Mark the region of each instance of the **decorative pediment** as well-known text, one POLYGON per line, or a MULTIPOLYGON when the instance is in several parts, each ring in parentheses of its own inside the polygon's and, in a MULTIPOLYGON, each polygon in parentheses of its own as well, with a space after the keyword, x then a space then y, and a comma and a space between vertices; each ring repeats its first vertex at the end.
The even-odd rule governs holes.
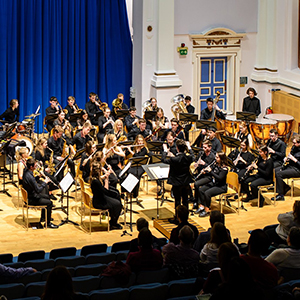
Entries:
POLYGON ((209 30, 202 34, 191 34, 190 37, 192 40, 193 48, 213 48, 220 47, 224 48, 231 47, 240 47, 241 41, 245 34, 241 33, 237 33, 232 30, 225 28, 216 28, 209 30))

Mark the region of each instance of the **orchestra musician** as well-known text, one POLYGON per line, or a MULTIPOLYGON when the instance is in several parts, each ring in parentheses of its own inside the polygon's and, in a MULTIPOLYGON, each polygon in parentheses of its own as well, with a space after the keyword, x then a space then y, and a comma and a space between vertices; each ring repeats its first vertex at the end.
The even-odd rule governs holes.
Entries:
POLYGON ((128 139, 131 140, 135 140, 137 136, 137 135, 141 134, 144 138, 146 138, 151 135, 151 131, 148 129, 146 129, 146 120, 142 118, 138 120, 138 127, 133 129, 132 131, 128 133, 128 139))
POLYGON ((26 162, 29 156, 29 149, 26 147, 21 147, 16 153, 16 160, 18 161, 17 170, 18 175, 19 185, 22 185, 23 178, 23 174, 26 167, 26 162))
POLYGON ((158 108, 157 111, 156 117, 155 118, 152 122, 152 126, 153 130, 154 131, 159 128, 164 129, 169 129, 169 121, 167 117, 165 115, 164 117, 164 112, 162 108, 158 108))
POLYGON ((80 118, 77 119, 77 128, 75 129, 80 130, 81 130, 86 121, 89 121, 88 112, 87 114, 86 110, 82 110, 80 117, 80 118))
POLYGON ((195 201, 193 207, 195 209, 197 209, 196 213, 200 213, 202 209, 198 208, 200 202, 199 195, 198 191, 201 186, 206 184, 210 182, 212 179, 211 174, 202 170, 204 170, 209 166, 213 164, 215 160, 215 154, 212 150, 212 144, 209 140, 205 140, 207 141, 204 141, 202 146, 203 150, 199 152, 195 165, 194 164, 195 169, 194 174, 195 172, 196 177, 194 185, 195 189, 195 192, 194 197, 195 201))
MULTIPOLYGON (((276 197, 276 201, 284 201, 284 196, 290 189, 289 185, 286 184, 283 179, 290 178, 299 178, 300 176, 300 135, 295 135, 292 139, 293 146, 292 147, 290 152, 288 156, 284 158, 284 162, 281 168, 277 168, 275 171, 276 181, 276 191, 278 194, 276 197)), ((272 200, 274 200, 273 197, 272 200)))
MULTIPOLYGON (((63 132, 63 131, 62 127, 58 125, 54 127, 53 134, 48 140, 48 147, 53 150, 53 155, 54 163, 56 164, 63 160, 64 160, 66 153, 64 153, 67 149, 66 150, 67 145, 65 140, 62 138, 63 132)), ((67 163, 70 169, 72 175, 75 177, 75 166, 73 161, 69 158, 68 157, 67 163)), ((60 181, 63 176, 62 172, 58 179, 56 180, 60 181)))
POLYGON ((89 140, 85 145, 85 152, 81 155, 80 169, 82 172, 82 177, 85 182, 88 183, 90 182, 90 171, 91 161, 93 157, 93 155, 96 151, 96 144, 91 140, 89 140))
MULTIPOLYGON (((56 97, 52 96, 50 99, 50 106, 46 108, 46 116, 50 116, 56 114, 57 116, 60 110, 59 105, 58 107, 58 102, 56 97)), ((53 124, 54 120, 47 120, 47 129, 49 134, 54 126, 53 124)))
POLYGON ((138 122, 140 118, 141 117, 136 116, 136 107, 133 106, 129 108, 129 113, 125 118, 124 120, 127 131, 129 133, 134 130, 138 131, 138 122))
POLYGON ((118 98, 113 101, 117 100, 118 103, 118 100, 120 104, 118 106, 114 106, 113 108, 112 115, 115 119, 117 115, 117 111, 121 109, 124 110, 122 109, 127 109, 128 111, 128 107, 127 104, 124 103, 124 95, 121 93, 120 92, 117 96, 117 97, 118 98))
MULTIPOLYGON (((241 181, 241 189, 242 193, 247 193, 247 199, 242 199, 243 202, 249 202, 250 200, 258 198, 258 186, 270 184, 273 182, 273 169, 274 167, 272 159, 268 157, 268 148, 265 144, 259 148, 259 156, 257 160, 253 161, 251 165, 247 167, 249 173, 245 173, 241 181), (257 173, 253 175, 249 175, 252 169, 257 169, 257 173), (249 188, 249 182, 250 186, 251 190, 249 188)), ((264 196, 260 195, 259 203, 259 207, 262 207, 264 203, 264 196)))
POLYGON ((54 120, 53 125, 54 127, 58 125, 59 126, 61 126, 64 132, 63 134, 63 138, 66 140, 68 145, 70 145, 72 137, 72 128, 70 122, 64 117, 66 116, 64 111, 62 110, 61 110, 58 115, 57 119, 54 120))
POLYGON ((235 134, 234 138, 236 138, 242 141, 246 139, 248 140, 248 144, 251 149, 254 147, 253 139, 250 133, 249 132, 248 127, 246 123, 247 122, 242 121, 239 125, 239 131, 235 134))
MULTIPOLYGON (((143 157, 148 156, 149 152, 149 151, 146 145, 146 142, 143 136, 139 134, 136 138, 133 145, 138 147, 133 147, 133 150, 129 145, 128 150, 132 155, 132 157, 143 157)), ((132 192, 133 194, 133 198, 138 198, 139 190, 140 184, 140 180, 142 176, 145 172, 142 166, 135 167, 135 166, 129 168, 128 173, 130 173, 137 177, 139 181, 135 187, 132 192)), ((137 199, 137 203, 138 201, 138 199, 137 199)))
POLYGON ((173 132, 175 136, 175 139, 185 139, 184 135, 183 130, 179 124, 179 121, 175 118, 173 118, 169 121, 171 121, 171 129, 167 129, 164 133, 161 139, 163 141, 165 141, 167 136, 168 132, 173 132))
MULTIPOLYGON (((187 95, 184 100, 185 102, 186 108, 188 113, 193 114, 194 114, 195 110, 195 107, 191 105, 191 100, 192 100, 190 96, 188 95, 187 95)), ((186 124, 184 128, 184 132, 186 140, 189 141, 189 132, 192 126, 191 122, 190 124, 186 124)))
POLYGON ((111 111, 110 110, 108 107, 104 109, 103 114, 103 115, 99 117, 98 121, 99 131, 97 135, 98 141, 98 143, 102 143, 105 135, 109 132, 108 131, 112 130, 114 125, 114 118, 110 116, 111 111))
POLYGON ((246 93, 249 95, 243 99, 243 103, 242 110, 244 112, 250 112, 255 113, 256 117, 257 116, 261 113, 261 109, 260 100, 256 97, 257 93, 255 89, 251 87, 249 87, 246 93))
MULTIPOLYGON (((47 228, 55 229, 59 227, 51 222, 51 217, 53 204, 50 199, 49 194, 47 190, 47 183, 51 181, 47 176, 44 181, 40 183, 42 184, 37 183, 33 173, 36 167, 36 162, 34 158, 29 158, 26 163, 26 167, 23 178, 23 188, 27 191, 28 195, 28 203, 31 205, 37 205, 35 206, 43 205, 47 205, 47 228)), ((42 227, 41 222, 45 222, 45 209, 41 209, 40 227, 42 227)))
MULTIPOLYGON (((127 135, 124 130, 123 121, 121 119, 117 119, 114 123, 113 129, 108 132, 110 134, 114 134, 116 137, 118 142, 119 141, 126 141, 127 139, 127 135)), ((106 142, 106 138, 104 138, 104 142, 106 142)))
POLYGON ((207 107, 201 111, 201 114, 200 119, 205 120, 211 120, 215 117, 213 115, 214 111, 216 114, 216 118, 223 119, 223 120, 225 119, 225 115, 223 114, 221 110, 216 103, 214 108, 214 100, 210 97, 206 99, 206 101, 207 107))
POLYGON ((96 100, 96 98, 97 94, 93 92, 92 91, 89 95, 89 103, 88 101, 85 105, 85 109, 88 114, 88 116, 90 120, 92 125, 98 125, 98 119, 96 113, 100 111, 100 105, 96 100))
POLYGON ((13 99, 10 101, 10 105, 5 111, 5 112, 0 115, 0 120, 5 120, 5 123, 11 124, 17 121, 18 123, 19 119, 19 102, 17 99, 13 99))
POLYGON ((109 177, 113 170, 109 169, 103 173, 103 169, 100 162, 94 161, 91 167, 91 187, 93 195, 92 201, 95 208, 102 209, 109 209, 110 219, 110 229, 122 229, 122 225, 118 224, 118 219, 120 215, 122 208, 121 200, 120 199, 120 195, 118 191, 109 185, 109 177))
POLYGON ((150 99, 150 103, 149 110, 153 111, 157 111, 159 107, 157 105, 157 99, 153 97, 151 98, 150 99))
POLYGON ((113 134, 108 134, 107 137, 105 145, 103 149, 103 154, 104 158, 103 159, 106 163, 107 165, 111 166, 111 167, 114 172, 115 173, 110 174, 109 181, 110 179, 110 185, 114 187, 116 187, 118 181, 118 177, 122 169, 121 168, 123 162, 125 157, 125 154, 121 147, 117 145, 117 139, 115 135, 113 134))
POLYGON ((211 127, 208 128, 207 133, 208 138, 212 145, 212 151, 216 153, 222 150, 222 145, 220 141, 216 136, 216 128, 211 126, 211 127))
POLYGON ((83 126, 81 130, 82 131, 77 132, 73 139, 71 143, 72 146, 76 145, 76 151, 77 151, 84 148, 86 143, 91 140, 92 140, 91 135, 90 137, 89 133, 92 127, 91 123, 88 121, 86 121, 83 126))
POLYGON ((227 192, 227 185, 226 180, 228 172, 227 162, 227 158, 224 152, 221 151, 216 153, 215 159, 215 163, 207 167, 205 171, 210 175, 212 179, 210 182, 203 185, 198 189, 199 194, 200 204, 199 211, 200 209, 199 217, 204 217, 209 215, 209 213, 211 202, 211 198, 218 195, 227 192))
POLYGON ((234 172, 238 173, 239 182, 241 182, 241 179, 246 171, 248 166, 251 164, 254 159, 253 153, 249 152, 249 146, 248 139, 245 139, 241 141, 240 145, 240 149, 237 148, 232 151, 231 152, 228 156, 233 162, 234 166, 234 172))
MULTIPOLYGON (((68 103, 65 108, 64 111, 67 110, 66 117, 66 119, 70 121, 70 115, 77 113, 78 109, 77 105, 75 103, 75 97, 73 96, 68 96, 67 101, 68 103)), ((70 122, 73 128, 74 128, 78 125, 77 124, 76 122, 70 122)))
POLYGON ((286 145, 283 141, 278 138, 278 131, 275 129, 271 129, 269 133, 269 139, 266 144, 267 145, 270 156, 273 161, 275 169, 282 166, 284 158, 285 158, 286 154, 286 145))
MULTIPOLYGON (((166 144, 163 144, 164 150, 162 154, 162 161, 170 166, 169 174, 167 183, 172 185, 173 192, 175 200, 175 208, 181 204, 188 208, 188 196, 190 188, 190 183, 193 181, 190 172, 190 166, 194 159, 194 154, 191 148, 189 143, 182 139, 178 139, 176 142, 176 147, 178 152, 175 157, 167 157, 168 149, 166 144)), ((174 219, 168 221, 177 223, 176 216, 174 219)))

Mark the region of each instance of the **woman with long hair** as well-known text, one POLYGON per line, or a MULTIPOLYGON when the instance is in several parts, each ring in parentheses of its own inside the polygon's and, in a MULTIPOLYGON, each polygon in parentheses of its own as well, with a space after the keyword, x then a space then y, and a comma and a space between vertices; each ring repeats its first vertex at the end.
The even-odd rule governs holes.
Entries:
POLYGON ((80 167, 79 167, 82 172, 82 176, 83 180, 87 183, 89 182, 90 172, 90 163, 92 158, 92 154, 96 151, 96 144, 94 143, 95 142, 91 140, 87 142, 85 146, 85 152, 82 154, 80 163, 80 167))
POLYGON ((29 149, 26 147, 21 147, 16 153, 16 160, 18 161, 17 170, 19 183, 20 185, 22 184, 23 176, 24 171, 26 167, 26 162, 29 156, 29 149))
POLYGON ((90 177, 91 187, 93 195, 93 199, 92 199, 94 207, 100 209, 109 209, 110 217, 110 229, 122 229, 122 225, 118 224, 118 219, 122 209, 122 205, 120 199, 120 195, 118 191, 113 187, 109 186, 109 175, 113 172, 111 166, 107 169, 103 169, 101 162, 97 161, 93 161, 91 168, 91 173, 90 177))
POLYGON ((253 139, 250 133, 249 132, 246 122, 242 121, 239 125, 239 130, 235 135, 234 137, 242 141, 246 139, 247 141, 248 139, 248 144, 250 149, 252 149, 254 146, 253 139))
POLYGON ((212 180, 210 182, 199 187, 198 192, 200 205, 199 209, 200 211, 199 216, 202 217, 208 216, 210 208, 211 202, 211 198, 226 192, 227 190, 227 185, 226 181, 228 172, 227 162, 227 158, 225 153, 221 151, 216 153, 215 159, 215 163, 210 166, 206 167, 204 172, 211 177, 212 180))

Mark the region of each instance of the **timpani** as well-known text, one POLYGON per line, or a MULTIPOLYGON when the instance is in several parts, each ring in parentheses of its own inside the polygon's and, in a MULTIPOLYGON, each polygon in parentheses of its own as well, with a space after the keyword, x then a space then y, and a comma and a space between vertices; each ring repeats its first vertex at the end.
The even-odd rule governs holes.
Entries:
POLYGON ((255 122, 250 122, 249 126, 253 139, 255 140, 256 144, 265 144, 266 140, 270 139, 269 138, 269 133, 271 129, 277 129, 277 121, 275 120, 261 118, 257 118, 255 122))
POLYGON ((242 122, 239 120, 237 120, 235 115, 227 115, 225 121, 225 133, 228 135, 233 137, 239 130, 239 124, 242 122))

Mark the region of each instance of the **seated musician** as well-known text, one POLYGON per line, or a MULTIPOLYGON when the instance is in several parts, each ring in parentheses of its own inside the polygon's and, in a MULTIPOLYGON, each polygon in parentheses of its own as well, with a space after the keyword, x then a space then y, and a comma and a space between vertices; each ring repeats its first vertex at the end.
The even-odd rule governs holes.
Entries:
POLYGON ((153 131, 157 130, 158 128, 165 129, 169 129, 169 121, 167 117, 165 115, 164 117, 164 112, 162 108, 158 108, 156 116, 154 120, 152 121, 152 125, 153 131))
POLYGON ((286 154, 286 145, 283 141, 278 138, 278 133, 276 129, 271 129, 269 133, 269 139, 266 144, 268 146, 268 150, 271 158, 273 160, 274 166, 275 169, 282 166, 284 158, 285 158, 286 154))
MULTIPOLYGON (((53 134, 48 140, 48 147, 53 150, 53 156, 55 165, 56 164, 63 160, 68 155, 67 150, 67 146, 66 141, 62 138, 63 132, 63 131, 62 127, 58 125, 54 127, 53 134)), ((67 163, 70 169, 72 175, 75 177, 75 166, 73 161, 69 158, 67 161, 67 163)), ((63 175, 61 172, 61 177, 56 179, 59 181, 62 179, 63 175)))
MULTIPOLYGON (((175 210, 178 205, 182 204, 188 208, 188 196, 190 188, 190 183, 193 181, 190 172, 190 166, 194 159, 194 154, 190 146, 189 142, 187 142, 182 139, 177 139, 176 142, 177 151, 178 151, 177 155, 174 157, 167 158, 168 149, 166 144, 163 144, 164 150, 162 154, 162 161, 165 163, 170 165, 169 175, 167 183, 172 185, 175 201, 175 210), (187 153, 189 150, 189 154, 187 153)), ((174 220, 170 220, 170 222, 177 222, 175 216, 174 220)))
POLYGON ((216 153, 215 159, 215 163, 213 165, 206 167, 206 171, 208 175, 209 173, 212 179, 210 182, 203 185, 198 189, 199 194, 200 204, 199 211, 200 209, 199 217, 204 217, 209 215, 209 213, 211 202, 211 198, 226 192, 227 190, 227 185, 226 180, 228 172, 227 162, 227 158, 224 152, 221 151, 216 153))
POLYGON ((300 176, 300 135, 297 135, 292 138, 293 145, 290 152, 288 156, 284 158, 284 162, 281 168, 277 168, 276 171, 276 191, 278 194, 276 197, 276 201, 282 201, 284 200, 284 196, 290 189, 290 187, 285 183, 283 179, 290 178, 299 178, 300 176))
MULTIPOLYGON (((50 116, 56 114, 57 116, 60 110, 58 104, 57 98, 53 96, 50 99, 50 105, 47 109, 46 107, 46 117, 47 119, 47 116, 50 116)), ((54 120, 48 120, 46 119, 47 129, 50 134, 51 131, 54 126, 53 124, 54 120)))
POLYGON ((174 134, 174 138, 177 139, 185 139, 183 130, 181 126, 179 125, 179 121, 177 119, 173 118, 169 121, 171 121, 171 129, 166 130, 163 135, 161 139, 163 141, 165 141, 167 136, 168 132, 173 132, 174 134))
POLYGON ((240 142, 240 149, 236 149, 231 152, 228 156, 233 162, 234 166, 234 172, 238 173, 239 182, 241 182, 241 179, 246 171, 248 166, 251 164, 254 159, 253 153, 249 152, 249 147, 248 140, 246 139, 240 142))
POLYGON ((110 185, 116 187, 118 180, 118 176, 122 169, 121 170, 122 163, 125 157, 125 154, 120 146, 117 145, 117 139, 115 135, 113 134, 109 134, 108 133, 107 138, 105 145, 103 149, 103 154, 104 158, 103 158, 107 165, 111 166, 111 167, 114 172, 110 175, 109 180, 110 178, 110 185))
POLYGON ((257 117, 261 112, 261 109, 260 100, 256 97, 257 93, 255 89, 251 87, 249 88, 248 88, 246 93, 249 95, 243 99, 243 103, 242 110, 244 112, 251 112, 256 114, 257 117))
POLYGON ((125 118, 124 120, 127 131, 129 133, 134 130, 138 131, 138 122, 140 118, 141 117, 136 116, 136 107, 133 106, 129 108, 129 113, 125 118))
MULTIPOLYGON (((134 145, 138 146, 132 149, 128 147, 129 152, 132 154, 132 157, 143 157, 148 156, 149 152, 148 148, 147 147, 146 142, 143 136, 139 134, 136 138, 133 145, 136 146, 134 145)), ((140 180, 142 176, 145 172, 142 166, 135 167, 135 166, 129 168, 128 173, 130 173, 137 177, 139 181, 135 187, 132 192, 134 198, 138 198, 140 184, 140 180)))
MULTIPOLYGON (((247 193, 247 198, 241 200, 244 202, 249 202, 250 200, 258 198, 258 186, 270 184, 273 182, 273 171, 274 167, 272 159, 268 157, 268 149, 266 145, 259 147, 259 156, 256 163, 256 161, 246 168, 249 170, 244 176, 241 181, 241 189, 242 193, 247 193), (249 175, 251 169, 257 169, 257 173, 254 175, 249 175), (249 189, 249 183, 251 189, 249 189)), ((259 207, 262 207, 264 203, 264 197, 260 195, 259 203, 260 203, 259 207)))
POLYGON ((212 145, 212 151, 216 153, 222 150, 222 145, 220 141, 216 136, 216 128, 214 127, 209 127, 207 131, 208 138, 212 145))
POLYGON ((92 140, 91 136, 89 134, 90 131, 92 126, 90 122, 88 121, 86 121, 83 126, 81 131, 78 132, 73 138, 71 145, 76 145, 76 151, 77 151, 84 148, 86 143, 91 140, 92 140))
POLYGON ((66 116, 64 111, 62 110, 61 110, 58 115, 57 119, 54 120, 53 125, 54 127, 58 125, 61 126, 64 132, 63 134, 63 138, 66 140, 68 145, 72 144, 71 143, 72 137, 72 129, 73 129, 70 123, 65 117, 66 116))
MULTIPOLYGON (((54 229, 59 227, 51 222, 51 217, 53 204, 50 199, 49 194, 47 188, 47 184, 51 180, 48 178, 46 178, 45 181, 40 184, 38 184, 33 174, 36 167, 36 163, 35 159, 29 158, 26 163, 27 168, 24 173, 23 180, 23 188, 27 191, 28 195, 28 203, 31 205, 37 205, 35 206, 43 205, 47 205, 47 228, 52 228, 54 229)), ((40 222, 45 222, 45 209, 41 210, 41 215, 40 222)), ((41 224, 40 225, 42 228, 41 224)))
POLYGON ((158 107, 157 103, 157 99, 153 97, 151 98, 150 99, 150 104, 151 102, 149 109, 149 110, 153 111, 157 111, 159 107, 158 107))
POLYGON ((117 96, 117 98, 120 102, 120 105, 118 107, 114 107, 112 112, 112 116, 116 118, 117 112, 120 109, 127 109, 128 111, 128 108, 127 104, 124 103, 124 95, 121 93, 120 92, 117 96))
POLYGON ((77 128, 75 129, 80 130, 81 130, 86 121, 90 120, 89 119, 88 114, 86 111, 87 110, 82 110, 80 117, 80 118, 77 119, 77 128))
POLYGON ((49 189, 50 199, 54 200, 58 199, 53 195, 51 191, 58 189, 58 184, 59 184, 57 180, 53 175, 55 171, 55 167, 53 159, 52 151, 48 146, 47 139, 43 137, 41 137, 37 142, 37 144, 35 150, 35 158, 38 163, 43 167, 43 171, 46 176, 50 178, 52 182, 49 182, 49 189))
POLYGON ((140 120, 139 118, 138 124, 139 124, 138 128, 134 129, 130 132, 129 131, 128 138, 130 140, 135 140, 136 136, 140 134, 145 138, 146 138, 151 135, 151 131, 148 129, 146 129, 146 120, 142 118, 140 120))
POLYGON ((196 176, 194 185, 195 189, 195 192, 194 197, 195 201, 193 207, 195 209, 197 209, 196 213, 200 213, 202 209, 200 210, 198 207, 200 202, 199 195, 198 191, 201 186, 209 183, 212 179, 211 174, 208 172, 203 171, 207 169, 207 167, 212 165, 215 161, 215 154, 212 150, 212 146, 211 141, 208 140, 204 141, 202 146, 204 151, 200 151, 196 160, 195 166, 195 170, 194 172, 196 176))
POLYGON ((17 170, 18 175, 19 185, 22 185, 23 178, 23 174, 26 167, 26 162, 29 156, 29 149, 26 147, 21 147, 16 153, 16 160, 18 161, 17 170))
POLYGON ((5 120, 5 123, 11 124, 17 121, 18 123, 19 119, 19 103, 17 99, 13 99, 10 101, 10 105, 9 108, 6 109, 5 112, 0 115, 0 120, 5 120))
POLYGON ((113 129, 114 123, 114 118, 109 115, 111 114, 110 107, 109 109, 108 107, 104 109, 103 114, 103 115, 99 117, 98 121, 99 131, 97 135, 98 143, 103 143, 104 136, 111 130, 113 129))
MULTIPOLYGON (((187 95, 184 100, 185 102, 186 108, 188 113, 194 114, 195 110, 195 108, 192 104, 191 106, 191 100, 192 100, 190 96, 188 95, 187 95)), ((187 141, 189 141, 189 132, 192 126, 192 124, 188 124, 184 127, 184 131, 185 135, 187 141)))
POLYGON ((90 164, 92 157, 96 150, 96 144, 91 140, 85 144, 85 152, 81 155, 80 169, 82 172, 82 176, 83 180, 87 183, 89 183, 90 177, 90 164))
MULTIPOLYGON (((67 100, 68 104, 66 106, 64 110, 67 110, 66 117, 66 119, 70 121, 70 115, 77 113, 78 109, 77 105, 75 103, 75 97, 73 96, 68 96, 67 100)), ((76 122, 70 122, 73 128, 74 128, 78 125, 77 124, 76 122)))
POLYGON ((109 177, 112 171, 109 169, 104 173, 102 172, 103 170, 101 163, 97 161, 93 161, 91 168, 91 187, 93 195, 92 201, 95 208, 102 209, 109 209, 110 219, 110 229, 122 229, 122 225, 118 224, 118 219, 120 215, 122 209, 122 205, 120 199, 120 195, 118 191, 109 185, 109 177))
POLYGON ((100 105, 96 100, 96 98, 97 94, 93 92, 92 91, 89 95, 89 103, 88 101, 85 105, 85 109, 88 114, 88 116, 90 120, 92 125, 98 125, 98 119, 96 113, 100 111, 100 105))
MULTIPOLYGON (((113 129, 107 132, 110 134, 114 134, 119 142, 122 141, 126 141, 127 139, 127 135, 124 130, 123 123, 124 122, 120 119, 117 119, 114 123, 113 129)), ((106 142, 106 138, 104 138, 104 142, 106 142)))
POLYGON ((251 150, 254 146, 253 139, 250 133, 249 132, 246 122, 242 121, 239 125, 239 131, 233 136, 241 141, 242 141, 246 139, 248 140, 249 147, 251 150))

